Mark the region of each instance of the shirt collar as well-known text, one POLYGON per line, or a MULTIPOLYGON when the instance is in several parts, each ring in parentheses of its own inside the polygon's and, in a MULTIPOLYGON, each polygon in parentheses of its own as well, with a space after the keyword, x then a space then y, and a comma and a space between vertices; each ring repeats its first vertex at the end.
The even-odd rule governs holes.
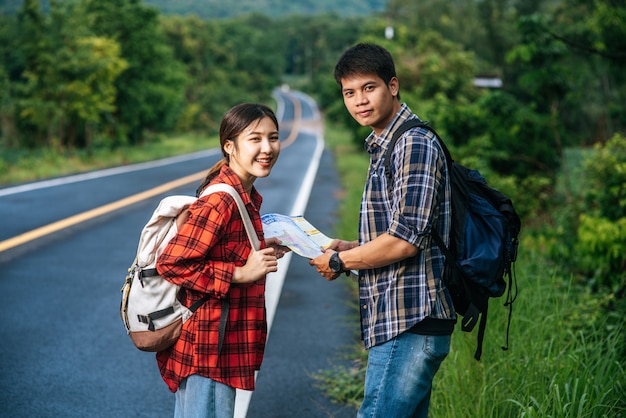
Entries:
POLYGON ((396 129, 405 121, 413 116, 413 113, 406 103, 402 103, 400 109, 388 124, 378 137, 373 130, 365 140, 364 146, 366 150, 371 152, 372 149, 377 147, 386 148, 387 145, 396 129))
POLYGON ((260 208, 262 200, 262 197, 253 185, 250 195, 246 192, 241 181, 234 171, 227 165, 221 167, 219 174, 211 181, 211 184, 220 183, 224 183, 233 186, 241 196, 244 203, 246 205, 253 203, 255 207, 260 208))

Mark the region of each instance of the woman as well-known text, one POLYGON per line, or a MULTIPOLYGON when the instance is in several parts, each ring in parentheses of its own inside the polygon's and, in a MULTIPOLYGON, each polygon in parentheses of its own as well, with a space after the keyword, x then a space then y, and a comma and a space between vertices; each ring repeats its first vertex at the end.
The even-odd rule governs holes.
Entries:
POLYGON ((272 110, 263 105, 246 103, 231 108, 223 118, 220 129, 220 141, 223 159, 210 169, 206 178, 197 191, 198 196, 208 184, 227 183, 237 190, 245 204, 261 244, 259 252, 252 249, 234 198, 226 193, 219 192, 200 198, 190 207, 188 219, 157 260, 157 269, 161 275, 182 288, 179 298, 184 305, 189 306, 207 294, 212 295, 184 325, 180 338, 172 347, 156 354, 162 377, 171 391, 176 393, 175 417, 233 417, 236 388, 253 391, 255 382, 255 371, 259 369, 263 358, 267 332, 264 292, 266 273, 277 271, 277 261, 288 249, 279 245, 276 239, 263 240, 263 231, 259 213, 262 198, 253 185, 256 178, 268 176, 279 155, 280 147, 278 123, 272 110), (220 328, 221 316, 228 317, 225 327, 220 328))

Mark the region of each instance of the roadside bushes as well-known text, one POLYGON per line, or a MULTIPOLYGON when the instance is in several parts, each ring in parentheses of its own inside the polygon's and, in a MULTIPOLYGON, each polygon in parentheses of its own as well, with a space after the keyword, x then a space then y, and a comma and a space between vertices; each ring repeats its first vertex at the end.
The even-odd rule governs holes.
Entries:
POLYGON ((592 279, 595 287, 604 287, 625 297, 626 282, 626 138, 620 135, 616 135, 604 144, 597 144, 592 154, 584 163, 584 198, 577 231, 577 240, 574 248, 579 270, 583 275, 592 279))

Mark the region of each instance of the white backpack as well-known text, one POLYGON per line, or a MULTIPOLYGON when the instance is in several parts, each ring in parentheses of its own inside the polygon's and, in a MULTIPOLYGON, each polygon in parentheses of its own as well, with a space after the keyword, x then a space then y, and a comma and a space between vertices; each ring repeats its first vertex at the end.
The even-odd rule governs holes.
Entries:
MULTIPOLYGON (((142 351, 155 352, 164 350, 174 344, 179 337, 183 323, 208 299, 208 295, 196 302, 190 307, 186 307, 179 302, 177 298, 180 287, 162 278, 156 270, 156 261, 171 238, 175 236, 179 227, 187 219, 189 206, 198 198, 180 195, 163 198, 148 222, 142 230, 135 260, 128 270, 128 274, 121 290, 122 296, 120 314, 128 334, 136 347, 142 351)), ((227 184, 218 184, 207 187, 200 197, 217 192, 227 192, 235 199, 245 226, 246 232, 254 250, 259 250, 260 244, 244 204, 236 190, 227 184)), ((220 327, 222 333, 225 326, 228 314, 228 304, 223 309, 220 327)))

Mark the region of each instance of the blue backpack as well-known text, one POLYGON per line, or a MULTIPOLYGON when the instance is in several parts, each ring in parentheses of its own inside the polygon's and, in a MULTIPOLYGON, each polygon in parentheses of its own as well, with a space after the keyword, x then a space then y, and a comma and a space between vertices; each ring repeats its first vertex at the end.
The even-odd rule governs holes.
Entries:
POLYGON ((513 303, 517 296, 517 283, 514 272, 514 264, 516 260, 521 226, 521 221, 513 206, 511 199, 495 189, 489 187, 483 176, 477 171, 463 166, 454 162, 448 149, 437 133, 425 122, 415 118, 406 121, 395 132, 383 158, 385 173, 391 185, 390 164, 390 155, 397 141, 403 133, 410 129, 418 127, 430 130, 438 140, 445 154, 450 177, 452 218, 450 237, 450 247, 446 246, 436 230, 432 228, 431 237, 446 256, 446 262, 449 267, 445 269, 444 282, 452 298, 456 312, 463 317, 461 323, 463 332, 471 332, 479 322, 477 347, 474 358, 479 361, 482 354, 482 345, 487 319, 489 298, 501 297, 509 287, 504 304, 509 310, 505 347, 501 349, 507 350, 513 303))

